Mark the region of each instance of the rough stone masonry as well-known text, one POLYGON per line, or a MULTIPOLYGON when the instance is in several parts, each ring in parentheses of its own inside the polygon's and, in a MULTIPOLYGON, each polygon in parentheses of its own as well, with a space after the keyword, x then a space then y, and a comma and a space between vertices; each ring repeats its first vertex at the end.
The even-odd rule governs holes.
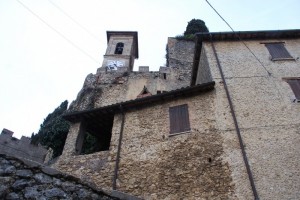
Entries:
POLYGON ((69 175, 63 174, 53 169, 41 165, 35 162, 27 160, 22 160, 4 155, 0 155, 0 199, 14 200, 31 199, 76 199, 87 199, 94 200, 98 199, 105 200, 116 200, 119 198, 112 197, 99 190, 94 189, 93 186, 88 183, 84 183, 78 179, 69 175))

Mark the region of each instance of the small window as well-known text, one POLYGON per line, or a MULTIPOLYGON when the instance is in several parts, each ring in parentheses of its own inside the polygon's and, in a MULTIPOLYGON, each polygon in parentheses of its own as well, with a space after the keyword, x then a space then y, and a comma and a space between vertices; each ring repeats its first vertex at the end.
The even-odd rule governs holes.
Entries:
POLYGON ((272 58, 270 59, 273 61, 280 60, 284 60, 289 59, 294 60, 294 59, 289 53, 286 48, 285 49, 284 43, 266 43, 265 45, 267 48, 272 58))
POLYGON ((124 46, 124 43, 120 42, 118 43, 117 43, 115 51, 115 54, 122 54, 124 46))
POLYGON ((286 80, 289 85, 291 88, 295 96, 295 100, 294 101, 300 102, 300 78, 294 78, 296 79, 290 78, 286 80))
POLYGON ((163 73, 163 79, 166 79, 167 78, 167 74, 165 73, 163 73))
POLYGON ((187 104, 183 104, 185 105, 181 105, 172 107, 169 108, 170 128, 170 134, 180 133, 181 132, 190 131, 190 127, 188 110, 188 106, 187 104))
POLYGON ((166 91, 162 90, 161 92, 161 90, 157 90, 157 94, 166 93, 166 91))

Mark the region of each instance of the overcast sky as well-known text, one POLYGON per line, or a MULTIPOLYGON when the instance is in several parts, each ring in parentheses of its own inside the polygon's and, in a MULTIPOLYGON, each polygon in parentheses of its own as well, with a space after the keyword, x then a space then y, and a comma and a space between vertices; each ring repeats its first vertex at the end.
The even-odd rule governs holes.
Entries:
MULTIPOLYGON (((210 32, 231 31, 226 25, 204 0, 111 0, 107 1, 99 0, 0 0, 0 90, 1 94, 0 103, 0 132, 4 127, 15 132, 14 136, 20 139, 21 135, 30 136, 32 132, 37 133, 44 118, 66 99, 70 102, 75 99, 88 73, 96 73, 97 68, 101 66, 107 43, 106 30, 121 31, 138 31, 139 49, 139 58, 135 63, 135 71, 140 66, 150 66, 150 70, 155 71, 165 64, 165 48, 168 37, 172 37, 183 33, 189 20, 194 18, 204 20, 210 32)), ((211 0, 209 1, 236 31, 298 29, 300 28, 300 0, 211 0)))

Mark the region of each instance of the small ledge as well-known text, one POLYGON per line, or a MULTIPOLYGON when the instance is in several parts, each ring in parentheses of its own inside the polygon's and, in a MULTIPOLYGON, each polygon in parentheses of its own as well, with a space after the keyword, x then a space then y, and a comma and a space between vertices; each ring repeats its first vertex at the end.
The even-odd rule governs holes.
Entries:
POLYGON ((190 133, 191 133, 191 130, 188 130, 190 131, 186 131, 177 133, 173 133, 171 134, 170 132, 169 137, 171 137, 183 134, 190 133))
POLYGON ((294 58, 274 58, 276 59, 271 59, 271 61, 296 61, 296 59, 294 58))

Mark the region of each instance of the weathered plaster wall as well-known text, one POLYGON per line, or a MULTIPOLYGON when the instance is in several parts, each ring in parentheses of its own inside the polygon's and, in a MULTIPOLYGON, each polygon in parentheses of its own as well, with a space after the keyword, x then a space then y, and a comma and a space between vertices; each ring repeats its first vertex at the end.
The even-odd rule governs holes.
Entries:
MULTIPOLYGON (((300 104, 291 102, 293 93, 288 84, 281 79, 284 77, 300 77, 300 64, 298 59, 294 61, 271 61, 269 53, 266 47, 260 43, 265 41, 248 41, 245 42, 263 64, 261 65, 241 42, 215 42, 216 49, 224 74, 233 103, 235 111, 244 142, 249 161, 258 193, 261 199, 297 199, 300 195, 299 172, 300 165, 298 161, 300 158, 300 150, 297 146, 300 141, 299 129, 300 113, 300 104), (269 71, 271 75, 267 75, 269 71)), ((216 82, 216 92, 219 97, 224 93, 223 85, 210 42, 203 45, 208 58, 213 78, 216 82)), ((296 58, 300 56, 300 40, 270 40, 270 42, 285 42, 285 45, 290 54, 296 58)), ((219 103, 219 109, 224 110, 228 105, 225 100, 219 103)), ((239 189, 239 187, 245 187, 241 184, 237 184, 237 191, 241 191, 239 195, 243 197, 245 193, 244 189, 239 189)), ((221 122, 225 119, 220 115, 216 115, 216 120, 221 122)), ((229 160, 229 165, 235 169, 235 160, 229 160)), ((232 158, 232 153, 228 152, 228 156, 232 158)), ((235 183, 234 172, 233 174, 233 179, 235 183)))
POLYGON ((212 81, 212 78, 208 61, 205 50, 205 48, 202 48, 201 50, 199 63, 197 75, 196 84, 206 83, 212 81))
POLYGON ((209 199, 220 198, 234 198, 234 193, 235 187, 232 181, 230 165, 221 158, 224 153, 223 145, 224 141, 222 134, 216 128, 216 121, 214 120, 215 96, 214 91, 210 93, 188 98, 178 99, 126 114, 126 121, 124 129, 120 166, 120 173, 118 181, 118 189, 125 192, 149 199, 196 199, 205 198, 209 199), (169 107, 182 104, 188 104, 191 128, 191 131, 185 133, 170 137, 169 130, 169 107))

